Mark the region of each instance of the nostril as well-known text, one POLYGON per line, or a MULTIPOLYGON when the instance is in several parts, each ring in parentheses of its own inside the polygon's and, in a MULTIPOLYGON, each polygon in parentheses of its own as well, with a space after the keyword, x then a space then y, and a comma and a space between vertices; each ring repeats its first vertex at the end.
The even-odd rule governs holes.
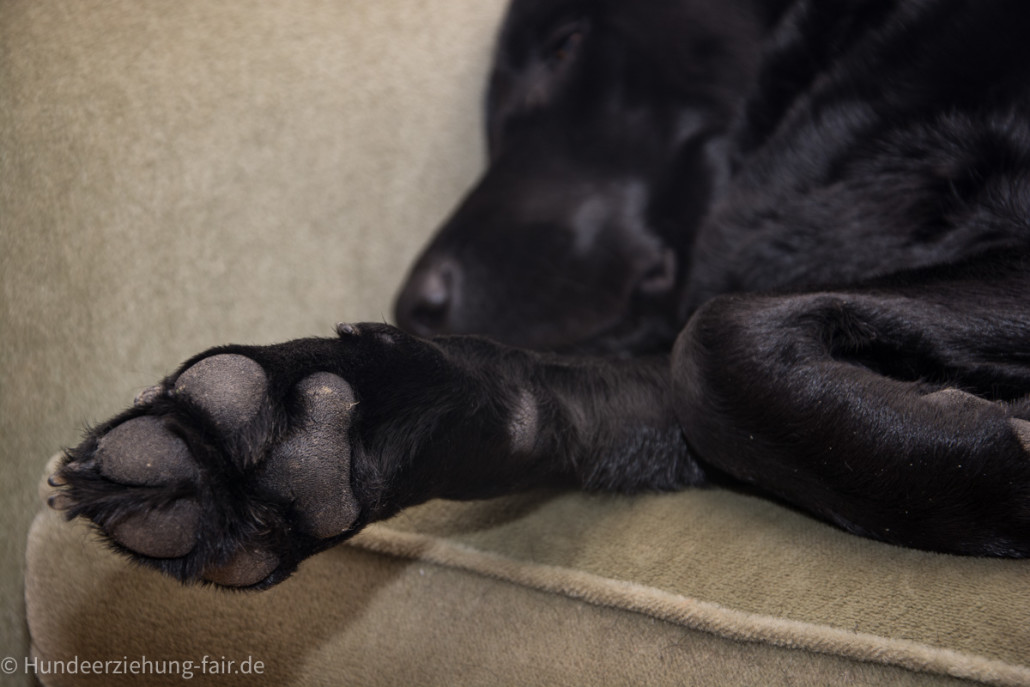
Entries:
POLYGON ((430 266, 417 269, 402 292, 397 305, 397 320, 400 327, 416 334, 429 335, 447 332, 450 327, 455 287, 455 267, 449 262, 442 262, 430 266))
POLYGON ((648 268, 643 274, 638 284, 639 292, 646 295, 655 296, 664 294, 672 290, 676 284, 677 261, 675 253, 672 249, 666 248, 648 268))

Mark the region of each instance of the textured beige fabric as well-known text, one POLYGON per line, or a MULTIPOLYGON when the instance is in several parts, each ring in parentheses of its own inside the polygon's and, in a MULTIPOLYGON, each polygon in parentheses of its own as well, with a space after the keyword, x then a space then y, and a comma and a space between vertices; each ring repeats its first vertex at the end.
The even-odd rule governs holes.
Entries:
MULTIPOLYGON (((202 588, 185 588, 151 571, 138 570, 97 544, 85 526, 68 526, 50 512, 40 513, 30 536, 28 589, 35 655, 40 662, 100 656, 202 661, 204 657, 263 661, 266 684, 313 685, 500 685, 812 685, 968 685, 947 677, 761 641, 738 641, 710 628, 698 628, 686 617, 662 617, 579 601, 575 570, 550 568, 542 575, 568 585, 547 592, 507 581, 508 573, 519 568, 533 576, 532 566, 494 556, 491 577, 446 565, 370 553, 353 546, 342 546, 306 562, 294 578, 264 594, 230 594, 202 588)), ((81 677, 56 674, 43 677, 45 685, 103 685, 142 684, 123 676, 81 677)), ((1026 684, 1027 674, 997 663, 991 666, 997 684, 1026 684)), ((542 553, 569 545, 559 537, 534 536, 542 553)), ((216 684, 257 684, 252 675, 220 676, 216 684)), ((175 685, 183 682, 179 676, 148 676, 147 685, 175 685)), ((477 504, 466 511, 473 522, 484 515, 477 504)), ((672 607, 689 606, 689 600, 669 598, 672 607)), ((198 667, 193 682, 206 683, 198 667)), ((596 586, 610 586, 610 580, 599 579, 596 586)), ((482 559, 472 549, 464 553, 482 559)))
MULTIPOLYGON (((906 551, 852 538, 769 503, 716 490, 635 499, 542 493, 478 504, 428 504, 304 564, 295 579, 265 594, 231 594, 181 586, 110 554, 79 524, 70 525, 41 507, 35 487, 47 455, 75 441, 81 424, 116 413, 139 390, 200 349, 225 341, 261 342, 329 332, 336 320, 383 319, 408 261, 479 169, 481 157, 478 108, 489 47, 503 0, 416 3, 409 0, 180 0, 170 3, 118 0, 3 0, 0 7, 0 438, 5 534, 0 584, 4 610, 0 630, 4 656, 26 657, 21 567, 27 556, 25 596, 37 659, 261 660, 267 684, 959 684, 950 676, 1030 685, 1030 566, 1021 562, 960 559, 906 551)), ((45 684, 182 684, 179 677, 136 679, 48 675, 45 684)), ((218 684, 256 684, 252 676, 219 677, 218 684)))
POLYGON ((856 538, 765 501, 717 490, 631 498, 543 493, 472 505, 432 503, 373 528, 355 543, 363 548, 433 561, 595 603, 631 610, 723 636, 1003 684, 1030 684, 1030 597, 1027 593, 1028 569, 1024 562, 964 558, 912 551, 856 538))

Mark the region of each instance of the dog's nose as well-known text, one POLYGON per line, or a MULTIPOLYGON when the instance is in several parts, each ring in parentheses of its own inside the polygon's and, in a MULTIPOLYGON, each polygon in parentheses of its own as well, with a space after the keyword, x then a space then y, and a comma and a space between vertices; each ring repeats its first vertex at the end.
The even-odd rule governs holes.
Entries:
POLYGON ((399 327, 412 333, 425 336, 446 333, 451 329, 457 277, 457 268, 451 260, 440 260, 420 266, 412 273, 397 300, 395 316, 399 327))

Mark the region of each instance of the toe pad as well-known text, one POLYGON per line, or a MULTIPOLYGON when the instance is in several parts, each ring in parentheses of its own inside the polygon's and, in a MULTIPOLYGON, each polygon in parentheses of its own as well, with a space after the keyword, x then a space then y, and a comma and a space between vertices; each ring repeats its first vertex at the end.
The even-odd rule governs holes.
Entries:
POLYGON ((129 420, 117 426, 100 439, 96 454, 99 470, 104 477, 119 484, 135 486, 160 486, 195 477, 196 470, 185 442, 170 432, 159 418, 144 416, 129 420))
POLYGON ((203 572, 203 579, 223 586, 234 587, 252 586, 265 579, 278 565, 278 559, 270 552, 260 549, 240 549, 226 564, 210 567, 203 572))
POLYGON ((200 521, 200 508, 195 501, 188 499, 181 499, 162 509, 148 510, 122 518, 107 530, 115 541, 137 553, 155 558, 177 558, 187 555, 193 550, 200 521))
POLYGON ((174 393, 201 408, 212 420, 220 431, 234 434, 247 426, 256 416, 266 400, 267 378, 265 372, 257 362, 239 354, 219 354, 200 360, 180 375, 174 386, 174 393))

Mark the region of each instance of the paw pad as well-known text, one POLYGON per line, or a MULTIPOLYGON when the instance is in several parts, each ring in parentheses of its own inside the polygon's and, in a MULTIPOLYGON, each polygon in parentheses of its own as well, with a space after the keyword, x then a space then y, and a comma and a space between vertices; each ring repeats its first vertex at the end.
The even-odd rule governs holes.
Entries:
POLYGON ((968 412, 994 405, 988 400, 953 387, 949 387, 944 389, 924 395, 922 400, 930 402, 944 408, 968 412))
POLYGON ((239 354, 219 354, 200 360, 181 374, 175 383, 174 392, 176 396, 186 399, 200 408, 208 415, 220 431, 233 434, 243 429, 256 417, 266 400, 267 378, 265 372, 257 362, 239 354))
POLYGON ((208 567, 203 574, 203 578, 207 581, 224 586, 233 587, 240 587, 251 586, 265 579, 279 564, 278 558, 273 554, 265 550, 244 548, 240 550, 226 563, 222 565, 208 567))
POLYGON ((1011 418, 1009 423, 1014 433, 1026 452, 1030 453, 1030 421, 1015 418, 1011 418))
POLYGON ((263 485, 278 493, 290 495, 300 519, 299 525, 303 531, 318 538, 335 536, 347 530, 358 517, 358 508, 350 488, 350 445, 348 435, 352 410, 355 404, 355 397, 349 384, 337 375, 322 372, 311 375, 298 384, 297 391, 302 409, 302 421, 292 434, 273 452, 263 479, 263 485))
POLYGON ((137 396, 134 409, 104 425, 79 447, 70 451, 50 482, 57 491, 49 495, 50 505, 90 519, 118 546, 141 557, 141 561, 187 580, 203 579, 227 587, 250 587, 287 575, 301 558, 329 542, 316 542, 351 533, 362 513, 351 489, 351 420, 357 400, 351 387, 340 375, 315 371, 291 386, 272 388, 268 375, 258 362, 241 354, 215 353, 188 366, 174 381, 146 389, 137 396))
POLYGON ((129 549, 143 555, 155 558, 177 558, 185 556, 193 550, 200 521, 200 506, 192 499, 180 499, 164 508, 143 511, 126 516, 108 527, 108 532, 115 541, 129 549))
POLYGON ((117 426, 100 439, 96 455, 99 471, 105 478, 120 484, 134 486, 163 486, 174 482, 192 479, 196 476, 196 470, 185 442, 168 431, 160 419, 149 415, 129 420, 117 426))

